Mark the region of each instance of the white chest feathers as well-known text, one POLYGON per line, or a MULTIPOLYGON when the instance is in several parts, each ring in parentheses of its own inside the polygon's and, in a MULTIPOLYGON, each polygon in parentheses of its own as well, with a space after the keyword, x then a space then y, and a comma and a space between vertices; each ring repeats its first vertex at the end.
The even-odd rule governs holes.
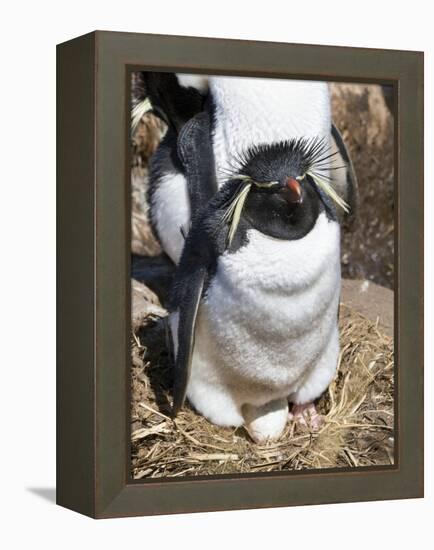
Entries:
POLYGON ((215 386, 226 387, 239 406, 246 402, 259 405, 278 398, 294 395, 296 400, 313 399, 319 396, 328 384, 335 371, 338 351, 337 330, 337 313, 340 289, 339 226, 321 214, 311 232, 300 240, 284 241, 268 237, 254 230, 248 232, 249 243, 236 253, 220 256, 218 267, 199 312, 196 336, 196 347, 193 363, 190 397, 193 403, 198 386, 213 380, 215 386), (307 374, 320 370, 319 381, 310 382, 307 391, 305 385, 307 374))

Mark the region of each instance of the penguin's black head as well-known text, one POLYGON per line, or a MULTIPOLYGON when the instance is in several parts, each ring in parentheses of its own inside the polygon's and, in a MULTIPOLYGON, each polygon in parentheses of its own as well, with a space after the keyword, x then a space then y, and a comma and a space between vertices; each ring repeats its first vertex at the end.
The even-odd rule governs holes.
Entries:
MULTIPOLYGON (((240 165, 239 172, 253 181, 265 186, 272 183, 279 184, 282 188, 286 187, 288 178, 296 180, 300 180, 305 175, 312 163, 313 158, 312 147, 309 148, 308 141, 299 139, 268 145, 261 145, 248 149, 245 155, 239 158, 240 165)), ((322 142, 318 142, 317 146, 318 150, 322 142)))
POLYGON ((328 143, 323 139, 299 139, 268 145, 260 145, 250 149, 238 161, 239 168, 227 184, 233 191, 233 201, 230 201, 226 216, 226 221, 230 220, 228 240, 229 246, 240 220, 270 236, 285 239, 297 239, 303 237, 312 229, 320 212, 325 211, 329 219, 336 219, 335 203, 345 208, 345 204, 332 188, 327 172, 330 156, 328 143))
MULTIPOLYGON (((328 141, 321 138, 299 138, 272 144, 260 145, 248 149, 246 153, 238 158, 239 167, 238 171, 241 178, 251 181, 257 189, 268 189, 273 192, 281 193, 286 196, 289 202, 302 203, 305 192, 303 181, 307 180, 313 185, 320 188, 326 195, 330 193, 327 171, 330 167, 330 161, 334 154, 330 153, 328 141)), ((336 200, 337 196, 329 197, 336 200)), ((337 204, 344 205, 337 200, 337 204)))

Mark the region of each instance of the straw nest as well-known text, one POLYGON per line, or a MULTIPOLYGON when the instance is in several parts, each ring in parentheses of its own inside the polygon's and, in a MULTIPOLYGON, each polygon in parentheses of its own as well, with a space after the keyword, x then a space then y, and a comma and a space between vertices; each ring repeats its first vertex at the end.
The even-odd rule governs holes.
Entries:
POLYGON ((146 193, 149 174, 148 163, 150 157, 158 145, 165 131, 165 126, 158 118, 149 114, 143 118, 132 139, 131 189, 132 193, 131 199, 132 203, 132 253, 147 256, 154 256, 161 253, 161 249, 151 230, 149 225, 146 193))
POLYGON ((340 311, 341 352, 337 375, 327 391, 318 401, 317 408, 324 417, 322 427, 316 432, 291 421, 279 441, 259 445, 253 442, 243 428, 232 429, 215 426, 199 415, 187 404, 174 421, 170 417, 170 390, 172 383, 171 365, 166 345, 166 332, 163 311, 156 311, 151 303, 149 311, 132 334, 132 379, 131 424, 132 475, 134 479, 293 470, 381 465, 393 464, 394 433, 393 398, 393 340, 384 334, 377 325, 344 304, 340 311))

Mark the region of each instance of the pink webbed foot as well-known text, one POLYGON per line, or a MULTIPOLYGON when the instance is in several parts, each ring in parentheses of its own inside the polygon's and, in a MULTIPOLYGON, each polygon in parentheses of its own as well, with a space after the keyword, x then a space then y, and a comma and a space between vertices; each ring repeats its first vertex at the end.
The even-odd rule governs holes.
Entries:
POLYGON ((303 427, 307 427, 314 431, 318 431, 322 425, 324 421, 324 417, 318 413, 313 402, 300 405, 294 404, 292 410, 290 411, 288 416, 289 420, 292 420, 303 427))

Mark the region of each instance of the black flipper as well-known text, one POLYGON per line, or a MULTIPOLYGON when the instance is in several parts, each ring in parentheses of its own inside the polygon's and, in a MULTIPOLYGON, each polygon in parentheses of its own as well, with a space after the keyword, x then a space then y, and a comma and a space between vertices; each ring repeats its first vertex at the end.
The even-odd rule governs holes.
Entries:
POLYGON ((350 207, 350 216, 354 219, 357 211, 358 197, 358 182, 352 161, 348 150, 341 134, 334 124, 332 124, 331 133, 333 139, 339 152, 340 156, 345 164, 346 170, 346 177, 345 188, 338 191, 350 207))
POLYGON ((217 190, 213 149, 211 139, 211 121, 209 111, 204 111, 197 114, 184 125, 178 136, 178 155, 183 165, 187 179, 192 217, 198 214, 203 207, 206 206, 217 190))
POLYGON ((188 286, 188 292, 184 292, 183 299, 179 305, 178 340, 178 347, 176 355, 174 374, 173 403, 172 416, 175 417, 184 404, 190 373, 194 345, 196 320, 208 270, 203 266, 198 266, 194 271, 190 273, 188 279, 184 279, 184 284, 188 286))
POLYGON ((222 221, 228 202, 238 188, 238 182, 233 182, 236 184, 229 187, 225 185, 210 200, 193 219, 192 225, 186 239, 181 258, 176 271, 171 291, 169 310, 173 314, 179 313, 178 321, 177 338, 178 342, 174 372, 173 405, 172 414, 174 418, 184 403, 188 383, 194 347, 195 328, 200 302, 217 268, 218 257, 225 252, 228 229, 228 225, 222 221))
POLYGON ((197 114, 185 123, 179 134, 177 144, 177 152, 187 180, 191 209, 192 229, 187 236, 182 256, 175 276, 174 287, 172 291, 172 311, 179 311, 178 330, 178 347, 175 361, 172 416, 175 417, 184 404, 192 361, 196 320, 200 302, 208 275, 211 242, 203 225, 207 226, 210 217, 204 213, 217 189, 214 160, 211 138, 211 123, 209 110, 197 114))

